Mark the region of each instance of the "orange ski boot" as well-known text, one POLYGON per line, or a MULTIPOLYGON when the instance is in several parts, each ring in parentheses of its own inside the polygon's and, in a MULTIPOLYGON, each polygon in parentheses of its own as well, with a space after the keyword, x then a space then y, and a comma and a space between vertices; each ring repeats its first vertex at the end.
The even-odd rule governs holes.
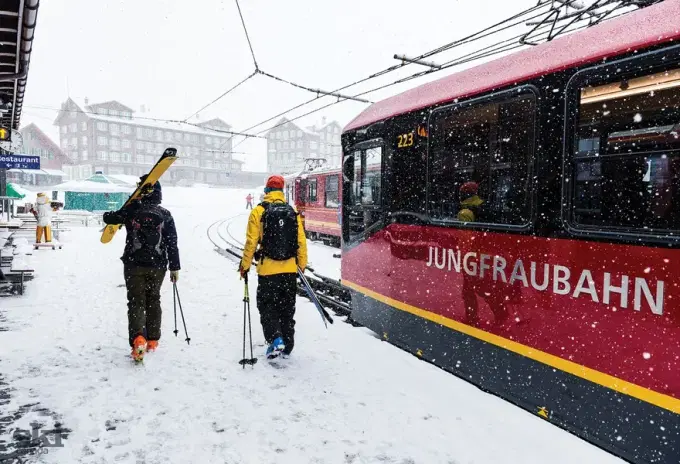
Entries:
POLYGON ((132 351, 131 355, 135 362, 139 362, 143 361, 144 356, 146 352, 147 346, 147 340, 141 335, 139 335, 134 339, 133 344, 132 351))
POLYGON ((156 340, 150 340, 148 341, 147 342, 147 352, 155 351, 158 347, 159 342, 156 340))

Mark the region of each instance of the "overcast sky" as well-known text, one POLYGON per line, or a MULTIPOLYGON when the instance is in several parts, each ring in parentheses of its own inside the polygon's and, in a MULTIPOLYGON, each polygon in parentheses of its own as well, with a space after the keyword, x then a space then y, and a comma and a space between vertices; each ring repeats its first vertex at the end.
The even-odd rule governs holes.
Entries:
MULTIPOLYGON (((58 142, 58 129, 52 125, 60 105, 69 95, 80 98, 88 97, 91 103, 115 99, 137 110, 145 104, 155 118, 184 119, 251 73, 254 67, 234 0, 97 0, 51 0, 42 2, 40 6, 21 125, 34 122, 58 142)), ((397 63, 392 57, 396 53, 414 56, 464 36, 536 4, 536 0, 312 0, 241 0, 241 6, 260 69, 310 87, 331 90, 397 63)), ((257 76, 191 121, 220 117, 239 131, 308 99, 314 95, 261 76, 257 76)), ((355 102, 344 102, 298 121, 303 125, 312 125, 323 116, 344 126, 368 105, 355 102)), ((246 170, 264 170, 266 165, 266 142, 250 141, 240 145, 237 151, 245 151, 246 170)), ((371 94, 367 98, 374 101, 456 71, 452 69, 371 94)), ((419 70, 419 66, 411 65, 396 73, 345 91, 356 93, 419 70)), ((332 97, 325 98, 288 116, 293 117, 332 101, 332 97)), ((443 62, 463 53, 458 50, 430 60, 443 62)), ((274 121, 253 130, 258 132, 274 125, 274 121)))

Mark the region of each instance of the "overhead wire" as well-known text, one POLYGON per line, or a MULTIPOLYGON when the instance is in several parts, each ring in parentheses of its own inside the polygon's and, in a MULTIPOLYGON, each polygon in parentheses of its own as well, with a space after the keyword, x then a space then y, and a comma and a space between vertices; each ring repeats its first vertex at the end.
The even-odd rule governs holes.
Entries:
POLYGON ((213 100, 183 120, 186 121, 185 122, 214 104, 223 98, 249 80, 259 73, 257 69, 255 71, 235 85, 213 100))
MULTIPOLYGON (((431 56, 442 51, 447 50, 490 36, 490 35, 518 25, 525 21, 541 16, 540 14, 516 22, 497 31, 489 32, 493 29, 526 15, 534 12, 545 7, 547 4, 541 4, 525 10, 475 33, 420 55, 418 59, 431 56)), ((400 69, 411 63, 399 63, 342 86, 328 93, 336 93, 400 69)), ((244 130, 246 132, 316 101, 326 95, 322 95, 310 99, 257 123, 244 130)), ((275 76, 269 75, 269 77, 285 82, 308 91, 313 91, 313 90, 297 84, 280 79, 275 76)), ((309 115, 333 105, 329 104, 318 109, 304 114, 309 115)), ((341 99, 333 104, 335 104, 345 101, 347 99, 341 99)), ((228 139, 224 143, 225 146, 232 139, 228 139)), ((423 73, 417 73, 419 76, 423 73)), ((260 71, 263 74, 267 74, 260 71)))
POLYGON ((242 12, 240 6, 239 1, 235 0, 236 5, 238 10, 241 21, 245 34, 250 50, 254 65, 256 70, 260 69, 259 68, 255 55, 251 40, 248 32, 242 12))

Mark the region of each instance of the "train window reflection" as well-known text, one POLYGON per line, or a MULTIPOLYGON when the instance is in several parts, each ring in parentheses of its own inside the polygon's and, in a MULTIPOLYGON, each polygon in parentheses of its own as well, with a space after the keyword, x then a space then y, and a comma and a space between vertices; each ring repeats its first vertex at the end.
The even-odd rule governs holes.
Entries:
POLYGON ((680 107, 680 69, 665 72, 642 75, 631 79, 611 81, 601 85, 585 87, 580 90, 580 100, 572 162, 573 182, 572 221, 577 224, 602 228, 631 228, 643 231, 664 230, 676 230, 680 228, 680 107))
POLYGON ((428 203, 430 215, 438 220, 518 225, 527 224, 530 215, 529 194, 529 161, 533 155, 535 100, 533 93, 509 99, 466 106, 460 106, 433 114, 430 128, 431 148, 429 154, 429 188, 428 203))

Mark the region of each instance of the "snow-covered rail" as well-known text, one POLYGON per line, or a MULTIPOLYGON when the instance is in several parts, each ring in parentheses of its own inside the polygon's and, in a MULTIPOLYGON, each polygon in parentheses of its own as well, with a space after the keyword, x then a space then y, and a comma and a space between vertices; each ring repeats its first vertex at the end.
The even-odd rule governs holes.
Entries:
MULTIPOLYGON (((334 311, 338 316, 350 316, 351 311, 350 300, 350 294, 346 287, 339 281, 316 273, 313 268, 307 267, 306 271, 309 271, 308 280, 319 300, 326 306, 334 311)), ((234 219, 240 215, 216 221, 207 228, 206 233, 209 239, 215 247, 217 252, 233 261, 239 261, 242 257, 243 247, 243 243, 232 235, 230 231, 230 226, 234 219)), ((308 297, 306 291, 298 284, 298 293, 302 296, 308 297)), ((348 318, 348 322, 353 322, 348 318)))

